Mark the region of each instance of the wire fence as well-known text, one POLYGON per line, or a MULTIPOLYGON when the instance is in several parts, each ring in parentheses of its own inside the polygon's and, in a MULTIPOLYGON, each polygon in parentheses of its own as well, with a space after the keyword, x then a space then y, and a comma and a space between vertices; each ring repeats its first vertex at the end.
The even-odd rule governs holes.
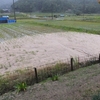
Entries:
POLYGON ((99 63, 100 61, 100 55, 97 57, 93 56, 95 57, 83 57, 85 58, 81 57, 70 58, 70 60, 66 60, 66 62, 64 61, 65 62, 62 61, 51 64, 49 64, 49 65, 45 67, 35 68, 35 76, 36 82, 38 82, 42 81, 47 78, 50 77, 54 76, 55 75, 61 75, 69 72, 72 71, 76 70, 76 69, 88 66, 99 63))
POLYGON ((0 95, 1 95, 6 92, 10 90, 14 90, 14 86, 19 83, 24 82, 28 83, 26 84, 28 85, 32 85, 39 82, 46 80, 48 78, 50 78, 54 76, 55 75, 62 75, 68 73, 68 72, 76 70, 76 69, 88 66, 95 64, 100 63, 100 53, 98 56, 90 57, 81 57, 69 58, 71 59, 56 62, 44 65, 42 65, 39 67, 32 68, 28 68, 24 70, 18 70, 12 73, 7 75, 4 77, 0 77, 0 95))

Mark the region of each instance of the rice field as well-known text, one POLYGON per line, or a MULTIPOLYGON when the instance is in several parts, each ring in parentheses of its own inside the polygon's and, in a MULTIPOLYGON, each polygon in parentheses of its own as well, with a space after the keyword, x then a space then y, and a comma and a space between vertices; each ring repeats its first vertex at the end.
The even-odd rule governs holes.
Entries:
MULTIPOLYGON (((54 18, 54 20, 46 19, 43 17, 48 16, 52 14, 48 13, 34 13, 30 15, 32 16, 36 16, 39 17, 40 18, 38 19, 29 19, 31 17, 27 17, 31 14, 20 13, 21 14, 16 14, 17 19, 18 19, 16 24, 0 24, 0 41, 1 41, 13 38, 21 37, 26 35, 30 35, 45 33, 59 32, 64 31, 69 31, 86 32, 96 34, 100 34, 100 15, 98 14, 90 14, 82 16, 81 14, 81 16, 77 16, 73 15, 65 14, 65 17, 63 18, 54 18), (28 19, 24 19, 24 18, 28 18, 28 19), (43 16, 41 17, 38 16, 43 16)), ((60 13, 55 13, 55 15, 57 15, 60 13)), ((11 16, 13 15, 8 15, 11 16)))
MULTIPOLYGON (((27 23, 27 21, 23 20, 25 21, 18 21, 17 23, 13 24, 0 24, 0 41, 4 41, 9 39, 22 37, 27 35, 30 36, 38 34, 47 33, 55 32, 59 32, 60 31, 61 32, 63 30, 57 29, 56 29, 44 26, 34 25, 27 23)), ((31 19, 30 21, 32 21, 31 19)))
POLYGON ((17 23, 13 24, 0 24, 0 50, 1 54, 0 59, 1 57, 0 64, 0 69, 2 70, 1 72, 6 69, 8 71, 12 70, 12 66, 15 70, 17 67, 20 68, 36 65, 40 66, 40 64, 43 64, 50 63, 64 59, 64 60, 71 57, 72 56, 80 56, 84 55, 86 56, 94 54, 97 54, 98 56, 99 50, 98 46, 99 42, 99 35, 94 36, 90 35, 68 32, 70 30, 65 30, 61 27, 73 27, 74 29, 81 28, 84 30, 84 28, 91 31, 95 29, 97 33, 98 32, 100 31, 99 24, 98 22, 92 22, 72 21, 67 21, 61 20, 63 21, 53 20, 42 20, 28 19, 24 19, 22 20, 18 20, 17 23), (93 39, 95 42, 92 43, 96 46, 95 48, 91 46, 92 41, 87 44, 88 37, 89 39, 93 38, 93 39), (77 44, 82 42, 83 40, 80 39, 84 39, 84 44, 77 44), (94 53, 90 52, 90 49, 92 48, 94 51, 94 53), (75 44, 73 44, 73 38, 75 40, 74 43, 77 43, 75 44), (83 48, 84 47, 85 48, 84 50, 80 49, 83 48), (94 40, 98 40, 98 42, 97 42, 94 40), (68 46, 70 48, 65 48, 68 46), (81 48, 79 48, 79 45, 80 45, 81 48), (70 46, 69 44, 71 44, 71 48, 70 46), (87 48, 90 46, 91 48, 87 48), (59 28, 57 27, 58 25, 59 27, 59 28), (65 55, 66 53, 66 57, 65 55), (5 60, 5 64, 4 62, 5 60))
POLYGON ((36 20, 32 23, 36 24, 50 27, 57 28, 68 31, 71 31, 84 32, 95 34, 100 34, 100 23, 99 22, 95 22, 82 20, 76 21, 78 20, 45 20, 43 21, 39 20, 41 21, 36 20))
POLYGON ((72 20, 44 20, 38 19, 40 20, 32 19, 24 19, 22 20, 18 20, 17 23, 13 24, 0 24, 0 74, 2 74, 12 72, 15 70, 20 70, 24 68, 44 67, 44 65, 59 61, 66 61, 71 57, 89 57, 95 55, 99 56, 98 55, 100 52, 100 47, 98 46, 100 43, 100 35, 93 35, 93 34, 98 34, 100 33, 99 22, 92 21, 72 20), (92 34, 81 33, 84 32, 94 33, 92 34), (79 31, 79 32, 68 32, 70 31, 79 31), (80 33, 79 33, 80 31, 82 32, 80 33))

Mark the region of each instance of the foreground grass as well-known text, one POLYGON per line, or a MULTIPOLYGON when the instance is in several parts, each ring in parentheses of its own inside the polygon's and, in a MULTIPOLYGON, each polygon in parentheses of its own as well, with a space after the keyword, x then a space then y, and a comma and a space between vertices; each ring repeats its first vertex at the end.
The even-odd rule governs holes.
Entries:
POLYGON ((0 96, 0 100, 34 100, 32 99, 37 100, 48 100, 46 99, 51 100, 91 100, 92 96, 96 94, 97 94, 100 89, 100 66, 98 63, 97 65, 89 66, 90 67, 81 68, 77 70, 64 75, 60 77, 59 77, 58 81, 51 81, 51 79, 49 79, 46 81, 40 83, 38 84, 33 85, 35 86, 28 87, 27 91, 23 93, 23 92, 19 94, 16 94, 16 92, 12 92, 5 94, 2 96, 0 96))

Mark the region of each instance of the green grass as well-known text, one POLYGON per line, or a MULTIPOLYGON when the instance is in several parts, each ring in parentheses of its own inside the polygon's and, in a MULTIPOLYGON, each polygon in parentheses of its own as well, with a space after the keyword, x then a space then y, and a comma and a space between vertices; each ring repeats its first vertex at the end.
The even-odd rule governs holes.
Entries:
POLYGON ((99 26, 100 20, 100 16, 98 15, 85 15, 84 17, 82 16, 67 16, 63 19, 65 20, 57 20, 53 19, 55 20, 51 20, 41 19, 41 18, 37 20, 38 19, 34 19, 28 20, 30 19, 24 20, 20 20, 19 22, 29 25, 38 25, 42 27, 44 26, 45 27, 50 27, 56 29, 60 29, 65 31, 69 31, 84 32, 96 34, 100 34, 100 30, 99 26))
POLYGON ((93 95, 92 100, 100 100, 100 92, 97 93, 99 94, 93 95))
POLYGON ((16 84, 14 87, 18 93, 22 91, 25 91, 27 88, 27 84, 25 82, 21 82, 21 83, 16 84))
POLYGON ((84 32, 98 34, 100 34, 100 28, 99 27, 100 23, 96 22, 81 21, 70 21, 66 20, 60 21, 55 20, 43 21, 36 20, 32 23, 35 24, 49 27, 56 28, 68 31, 71 31, 84 32))
MULTIPOLYGON (((100 30, 99 26, 100 20, 100 15, 98 14, 87 14, 83 16, 84 15, 78 16, 65 14, 65 17, 61 19, 64 19, 62 20, 54 20, 56 19, 52 20, 48 20, 44 19, 44 21, 40 16, 40 21, 38 18, 38 20, 34 20, 30 22, 31 21, 27 20, 26 19, 27 23, 38 25, 50 27, 58 29, 61 29, 67 31, 71 31, 84 32, 98 34, 100 34, 100 30)), ((42 13, 43 14, 39 13, 41 14, 37 13, 39 14, 35 14, 33 15, 42 16, 50 15, 50 13, 44 13, 46 14, 42 13)))
POLYGON ((57 29, 56 29, 49 27, 39 25, 35 25, 34 23, 34 25, 30 23, 30 21, 34 22, 33 21, 32 19, 29 20, 18 20, 17 23, 11 24, 0 24, 0 40, 5 40, 9 39, 22 37, 26 35, 30 35, 29 36, 33 35, 46 33, 59 32, 60 30, 60 32, 63 30, 57 29))
MULTIPOLYGON (((83 19, 83 16, 78 16, 72 15, 74 16, 70 15, 71 16, 67 15, 69 16, 65 16, 64 20, 48 20, 44 19, 46 20, 41 19, 41 17, 38 19, 18 19, 17 22, 18 23, 10 24, 0 24, 0 40, 4 40, 8 39, 21 37, 26 35, 30 35, 45 33, 52 33, 56 32, 69 31, 84 32, 96 34, 100 34, 100 16, 98 15, 85 15, 83 19)), ((28 16, 28 14, 23 14, 23 13, 21 14, 17 14, 17 18, 27 18, 25 17, 28 16)), ((48 14, 47 12, 46 14, 42 13, 40 14, 38 14, 38 16, 49 15, 50 13, 48 14)))
POLYGON ((78 20, 82 21, 81 20, 94 22, 98 22, 99 21, 100 23, 100 14, 85 14, 84 16, 82 15, 78 16, 74 15, 68 15, 64 18, 67 20, 77 20, 80 21, 78 20))
POLYGON ((59 79, 58 75, 55 75, 51 77, 52 82, 53 81, 55 81, 59 80, 59 79))
MULTIPOLYGON (((94 65, 78 69, 78 70, 65 74, 61 76, 59 76, 59 80, 57 81, 53 81, 53 83, 50 79, 44 82, 42 82, 33 86, 27 87, 27 92, 26 92, 23 94, 22 92, 19 97, 16 93, 17 92, 11 92, 7 93, 7 95, 0 96, 0 99, 0 100, 4 100, 2 99, 1 98, 4 98, 9 97, 5 100, 10 100, 12 99, 8 99, 12 96, 13 93, 14 97, 12 100, 16 100, 20 99, 23 100, 28 99, 32 100, 36 98, 36 100, 38 96, 39 98, 41 94, 41 99, 46 100, 47 100, 47 97, 49 93, 50 98, 54 99, 55 100, 67 100, 65 99, 70 100, 100 100, 99 97, 100 99, 100 91, 98 94, 99 89, 100 90, 99 86, 100 88, 100 80, 99 82, 100 76, 100 68, 99 64, 95 64, 97 65, 94 65), (52 93, 52 91, 54 93, 54 97, 52 93), (56 94, 58 96, 55 96, 55 92, 56 94), (47 95, 45 95, 46 93, 47 95)), ((53 76, 55 80, 56 77, 57 76, 53 76)), ((58 76, 57 77, 58 79, 58 76)))

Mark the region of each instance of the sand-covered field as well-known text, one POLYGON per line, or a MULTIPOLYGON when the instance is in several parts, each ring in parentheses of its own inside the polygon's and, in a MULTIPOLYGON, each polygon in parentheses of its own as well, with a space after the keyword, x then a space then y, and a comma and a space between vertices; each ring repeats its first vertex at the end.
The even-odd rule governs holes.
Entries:
POLYGON ((58 33, 39 34, 32 36, 25 36, 20 38, 16 38, 4 41, 0 43, 0 73, 3 74, 10 71, 11 72, 18 69, 21 69, 29 67, 39 67, 46 64, 51 63, 58 61, 66 61, 71 57, 90 57, 94 55, 99 55, 100 51, 100 45, 99 47, 100 41, 100 35, 96 35, 83 33, 69 32, 56 32, 58 33))

